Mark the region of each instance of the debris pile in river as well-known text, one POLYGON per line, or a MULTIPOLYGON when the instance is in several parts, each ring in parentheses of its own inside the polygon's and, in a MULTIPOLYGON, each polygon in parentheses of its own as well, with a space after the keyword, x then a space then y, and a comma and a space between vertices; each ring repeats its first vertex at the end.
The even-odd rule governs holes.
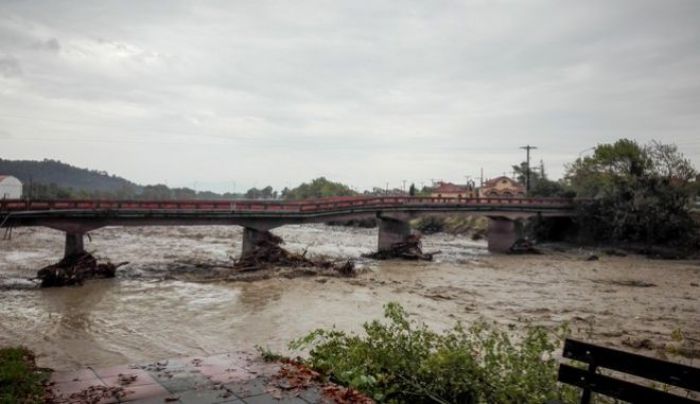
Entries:
POLYGON ((541 251, 534 247, 534 245, 531 241, 524 239, 518 239, 513 245, 510 249, 510 253, 515 254, 542 254, 541 251))
POLYGON ((321 259, 311 259, 306 257, 306 252, 299 254, 292 253, 279 246, 284 242, 281 238, 267 231, 262 234, 256 243, 253 249, 243 254, 240 259, 236 260, 233 267, 240 272, 253 271, 265 268, 271 266, 301 268, 311 268, 332 269, 345 276, 352 276, 356 274, 355 264, 349 260, 342 263, 337 263, 321 259))
POLYGON ((368 258, 382 260, 395 258, 399 258, 409 260, 420 260, 431 261, 436 254, 441 253, 439 252, 423 253, 420 235, 416 234, 413 234, 406 236, 402 242, 392 244, 390 249, 386 250, 383 250, 370 254, 363 255, 368 258))
POLYGON ((86 279, 103 278, 111 278, 115 276, 116 270, 119 267, 128 263, 126 262, 115 264, 110 262, 104 263, 98 263, 95 257, 86 252, 67 256, 57 263, 50 265, 39 270, 36 277, 41 280, 41 287, 55 287, 77 285, 81 285, 86 279))

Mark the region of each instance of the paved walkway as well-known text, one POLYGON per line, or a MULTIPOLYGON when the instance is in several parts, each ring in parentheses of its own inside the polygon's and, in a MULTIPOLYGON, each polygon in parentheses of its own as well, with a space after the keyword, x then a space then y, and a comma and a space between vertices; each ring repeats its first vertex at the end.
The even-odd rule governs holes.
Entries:
POLYGON ((274 403, 307 403, 334 402, 333 396, 343 389, 336 386, 318 384, 314 372, 288 364, 266 363, 256 355, 234 353, 203 357, 180 358, 143 365, 120 366, 102 369, 87 368, 74 371, 55 372, 52 376, 51 385, 55 403, 189 403, 246 403, 251 404, 274 403))

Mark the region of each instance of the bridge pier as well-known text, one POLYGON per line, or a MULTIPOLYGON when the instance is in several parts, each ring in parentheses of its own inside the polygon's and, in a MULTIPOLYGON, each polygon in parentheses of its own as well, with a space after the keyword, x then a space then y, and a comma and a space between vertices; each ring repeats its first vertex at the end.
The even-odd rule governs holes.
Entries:
POLYGON ((510 252, 511 248, 517 240, 516 221, 505 217, 489 217, 487 233, 488 250, 493 253, 506 253, 510 252))
POLYGON ((378 220, 378 251, 390 251, 393 244, 403 242, 411 233, 410 225, 408 221, 380 217, 378 220))
POLYGON ((84 233, 66 232, 65 235, 65 244, 64 257, 68 257, 81 255, 85 253, 84 246, 84 233))
POLYGON ((242 256, 250 252, 254 249, 258 242, 262 240, 266 231, 262 231, 254 228, 244 227, 243 233, 242 248, 242 256))

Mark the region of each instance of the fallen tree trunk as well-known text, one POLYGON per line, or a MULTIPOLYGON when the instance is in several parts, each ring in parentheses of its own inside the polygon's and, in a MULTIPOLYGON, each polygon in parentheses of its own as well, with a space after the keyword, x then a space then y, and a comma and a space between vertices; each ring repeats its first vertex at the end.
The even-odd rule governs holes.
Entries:
POLYGON ((40 269, 37 274, 37 278, 41 280, 41 287, 55 287, 77 285, 81 285, 86 279, 105 278, 111 278, 115 276, 116 269, 129 263, 125 262, 114 264, 110 262, 104 263, 98 263, 96 259, 89 253, 86 252, 65 257, 59 262, 40 269))

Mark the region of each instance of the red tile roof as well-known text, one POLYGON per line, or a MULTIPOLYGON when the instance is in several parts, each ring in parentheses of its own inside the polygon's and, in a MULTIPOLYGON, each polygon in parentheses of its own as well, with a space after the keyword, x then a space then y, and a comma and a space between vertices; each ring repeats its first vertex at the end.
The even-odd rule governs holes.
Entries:
POLYGON ((496 184, 504 179, 510 182, 510 183, 516 187, 523 187, 523 185, 511 178, 504 176, 498 176, 500 177, 493 178, 488 180, 484 182, 484 187, 486 187, 495 186, 496 184))
POLYGON ((451 183, 440 182, 438 186, 434 188, 432 192, 434 193, 449 194, 453 193, 462 194, 468 191, 467 190, 466 186, 462 186, 451 183))

